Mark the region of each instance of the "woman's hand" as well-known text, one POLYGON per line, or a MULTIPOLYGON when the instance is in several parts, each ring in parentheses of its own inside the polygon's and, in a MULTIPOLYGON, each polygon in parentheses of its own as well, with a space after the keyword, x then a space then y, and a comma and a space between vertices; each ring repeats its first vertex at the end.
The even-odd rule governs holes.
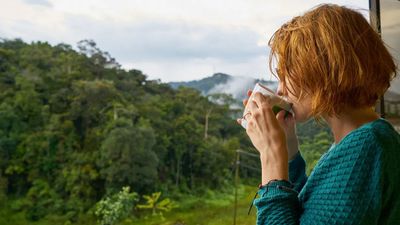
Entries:
POLYGON ((298 140, 296 132, 296 122, 292 113, 288 114, 285 118, 286 111, 285 113, 282 109, 276 116, 276 118, 279 122, 281 126, 284 130, 286 135, 286 140, 288 153, 288 157, 289 161, 292 160, 299 151, 299 147, 298 140))
MULTIPOLYGON (((296 132, 296 123, 293 114, 288 114, 290 115, 285 116, 286 113, 282 113, 285 111, 282 111, 276 115, 276 117, 280 124, 283 129, 284 129, 286 138, 288 154, 288 157, 289 161, 293 159, 295 155, 299 152, 299 147, 298 140, 296 132)), ((247 102, 248 104, 248 99, 244 99, 246 100, 243 100, 243 104, 246 108, 247 102)), ((248 90, 247 95, 249 97, 251 96, 252 92, 251 90, 248 90)), ((241 119, 238 119, 237 123, 241 124, 241 119)))
POLYGON ((269 153, 275 153, 270 150, 282 149, 286 150, 286 137, 283 128, 281 127, 272 110, 272 106, 270 103, 270 99, 268 96, 264 96, 260 93, 255 93, 252 101, 248 102, 247 107, 249 112, 245 118, 248 122, 246 131, 255 147, 260 153, 261 155, 265 155, 269 153))
MULTIPOLYGON (((291 153, 291 156, 298 152, 297 138, 295 134, 295 125, 293 117, 284 118, 285 112, 281 111, 275 116, 272 110, 272 106, 270 103, 270 98, 259 93, 255 93, 253 100, 254 101, 248 102, 247 98, 243 103, 245 105, 249 104, 247 108, 249 112, 246 114, 247 126, 246 131, 256 149, 260 152, 260 156, 262 168, 262 184, 266 184, 269 180, 276 179, 288 179, 288 147, 289 143, 286 142, 286 132, 290 135, 294 135, 294 138, 290 137, 291 141, 296 140, 292 147, 296 148, 295 153, 291 153)), ((251 90, 246 94, 251 95, 251 90)), ((238 123, 241 122, 239 118, 238 123)))

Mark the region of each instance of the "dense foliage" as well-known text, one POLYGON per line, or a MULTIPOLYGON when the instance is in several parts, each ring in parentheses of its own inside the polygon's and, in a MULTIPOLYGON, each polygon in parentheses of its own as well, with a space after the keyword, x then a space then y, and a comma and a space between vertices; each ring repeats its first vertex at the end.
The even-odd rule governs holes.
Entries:
MULTIPOLYGON (((130 187, 132 200, 146 204, 145 199, 137 197, 160 192, 172 198, 178 193, 201 194, 210 189, 218 190, 231 184, 236 149, 251 149, 251 144, 242 128, 236 124, 235 119, 241 113, 228 107, 234 101, 229 95, 219 94, 204 96, 195 89, 184 87, 175 90, 157 80, 150 80, 139 70, 125 70, 107 53, 99 49, 93 41, 85 40, 78 43, 78 51, 65 43, 54 46, 41 42, 28 44, 17 40, 0 40, 0 199, 14 198, 13 210, 25 212, 29 220, 37 220, 49 214, 67 215, 67 220, 74 221, 82 214, 97 207, 99 214, 106 219, 104 212, 113 211, 115 207, 107 208, 103 203, 115 198, 123 187, 130 187)), ((304 157, 316 161, 328 142, 314 143, 314 134, 301 145, 319 149, 304 157)), ((258 171, 241 170, 241 177, 258 177, 258 171)), ((125 208, 114 213, 110 221, 114 221, 126 212, 125 208)), ((245 161, 256 168, 257 159, 245 161)))
POLYGON ((89 209, 105 195, 118 192, 125 185, 141 195, 160 191, 164 193, 200 191, 204 188, 219 188, 230 181, 235 149, 250 145, 244 133, 234 120, 236 111, 229 109, 229 96, 221 95, 206 97, 193 89, 183 87, 175 90, 157 80, 150 80, 139 70, 123 70, 109 54, 98 49, 93 41, 81 41, 78 45, 79 51, 75 51, 71 46, 61 44, 54 46, 40 42, 28 44, 20 40, 3 40, 0 45, 0 192, 10 196, 26 198, 25 203, 20 203, 18 208, 27 210, 30 218, 34 220, 51 213, 71 214, 71 218, 89 209), (205 124, 206 113, 208 125, 206 131, 205 124), (219 104, 213 103, 217 97, 219 104))

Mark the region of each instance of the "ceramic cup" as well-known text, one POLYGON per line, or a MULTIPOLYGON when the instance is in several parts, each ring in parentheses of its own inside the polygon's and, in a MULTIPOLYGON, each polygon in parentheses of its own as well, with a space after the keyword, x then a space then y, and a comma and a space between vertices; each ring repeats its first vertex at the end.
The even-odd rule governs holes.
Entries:
MULTIPOLYGON (((259 92, 264 95, 266 96, 270 96, 271 98, 272 109, 275 115, 280 111, 283 110, 287 111, 286 112, 286 117, 289 113, 293 114, 292 108, 292 104, 290 103, 284 98, 275 94, 274 91, 271 90, 265 86, 259 83, 256 83, 251 95, 249 98, 249 102, 253 100, 255 93, 259 92)), ((244 117, 248 112, 248 111, 247 107, 245 107, 241 124, 243 128, 247 129, 247 122, 245 118, 244 117)))

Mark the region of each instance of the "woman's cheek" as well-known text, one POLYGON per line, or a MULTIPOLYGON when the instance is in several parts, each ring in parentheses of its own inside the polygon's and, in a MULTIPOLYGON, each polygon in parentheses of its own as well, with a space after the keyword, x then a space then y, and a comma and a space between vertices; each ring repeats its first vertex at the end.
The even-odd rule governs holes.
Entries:
POLYGON ((295 117, 294 115, 295 121, 298 122, 296 123, 303 122, 308 118, 304 118, 305 116, 303 111, 298 106, 294 105, 292 109, 294 113, 295 117))

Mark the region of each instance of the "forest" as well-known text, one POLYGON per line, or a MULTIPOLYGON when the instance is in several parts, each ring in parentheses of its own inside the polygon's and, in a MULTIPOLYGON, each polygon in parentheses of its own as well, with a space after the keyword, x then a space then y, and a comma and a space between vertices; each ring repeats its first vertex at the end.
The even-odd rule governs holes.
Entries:
MULTIPOLYGON (((176 211, 195 212, 200 200, 202 205, 207 204, 207 199, 225 201, 227 206, 233 205, 233 188, 236 150, 241 149, 250 153, 256 153, 244 130, 235 122, 242 110, 230 107, 235 101, 230 95, 216 94, 205 96, 193 88, 181 87, 176 90, 158 80, 150 80, 146 74, 139 70, 126 70, 108 53, 101 50, 92 39, 80 41, 75 48, 66 44, 52 45, 46 42, 27 43, 19 39, 8 40, 0 38, 0 218, 0 224, 160 224, 155 218, 163 224, 191 224, 189 219, 169 218, 170 213, 176 211)), ((308 175, 320 157, 329 147, 332 141, 329 129, 312 121, 297 125, 301 152, 307 162, 308 175)), ((251 191, 256 190, 260 175, 258 171, 240 168, 241 184, 254 187, 251 191)), ((259 168, 258 159, 243 159, 243 165, 259 168)), ((243 192, 247 186, 241 186, 243 192)))

